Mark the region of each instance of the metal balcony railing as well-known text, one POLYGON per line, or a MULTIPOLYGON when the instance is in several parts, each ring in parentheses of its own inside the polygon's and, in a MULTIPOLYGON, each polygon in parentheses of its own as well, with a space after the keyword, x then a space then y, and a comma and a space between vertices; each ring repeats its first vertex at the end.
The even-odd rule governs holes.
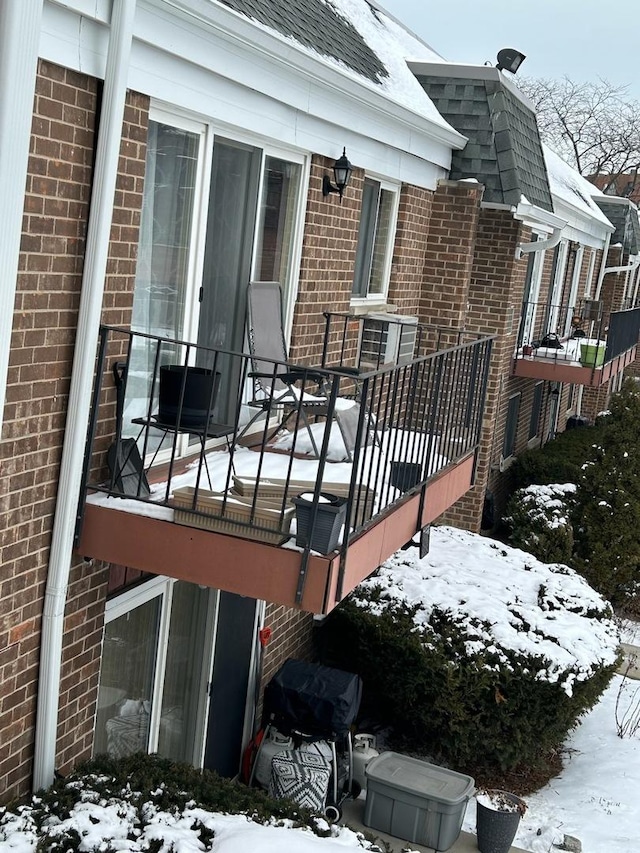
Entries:
POLYGON ((348 524, 340 546, 343 560, 350 542, 395 505, 416 492, 433 477, 475 451, 480 438, 492 338, 481 337, 426 354, 372 369, 344 370, 339 368, 272 362, 272 373, 265 378, 263 358, 259 397, 253 396, 252 361, 248 354, 205 348, 191 343, 102 326, 85 459, 84 486, 78 512, 78 537, 86 500, 115 499, 114 508, 123 508, 122 499, 132 512, 148 512, 142 505, 149 505, 172 521, 172 508, 184 523, 278 544, 287 538, 293 498, 303 491, 311 495, 312 520, 322 502, 321 492, 333 492, 346 498, 348 524), (191 372, 206 390, 198 403, 189 398, 191 372), (173 384, 174 398, 167 404, 167 383, 173 384), (246 430, 257 410, 261 416, 246 430), (114 370, 120 393, 113 385, 114 370))
POLYGON ((604 311, 601 303, 593 300, 582 300, 575 308, 545 303, 524 302, 515 358, 531 358, 578 366, 599 367, 616 359, 637 345, 640 331, 640 309, 636 308, 608 313, 604 311), (585 342, 589 346, 602 348, 601 356, 594 362, 590 355, 585 361, 582 346, 585 342))

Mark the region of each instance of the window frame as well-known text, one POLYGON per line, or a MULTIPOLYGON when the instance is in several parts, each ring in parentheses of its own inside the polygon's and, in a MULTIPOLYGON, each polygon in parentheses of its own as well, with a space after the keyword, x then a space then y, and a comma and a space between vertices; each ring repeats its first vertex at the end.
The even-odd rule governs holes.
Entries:
POLYGON ((368 257, 361 262, 358 259, 362 240, 363 206, 361 207, 356 250, 356 256, 350 301, 353 306, 366 305, 374 303, 383 304, 387 302, 396 235, 401 186, 398 184, 384 179, 378 176, 367 174, 364 179, 363 188, 363 200, 365 191, 367 185, 376 184, 378 189, 376 214, 372 232, 366 236, 370 244, 367 248, 368 257), (383 193, 389 193, 391 197, 391 206, 389 214, 388 233, 381 268, 380 278, 382 283, 381 292, 377 293, 371 293, 371 279, 378 232, 380 206, 383 193), (368 271, 365 276, 365 266, 368 271))
POLYGON ((530 443, 536 442, 540 436, 540 432, 542 413, 544 394, 544 381, 540 381, 535 384, 533 392, 531 416, 529 424, 528 441, 530 443))
POLYGON ((502 449, 502 456, 505 460, 514 456, 516 448, 520 408, 522 394, 519 391, 509 396, 508 400, 502 449))

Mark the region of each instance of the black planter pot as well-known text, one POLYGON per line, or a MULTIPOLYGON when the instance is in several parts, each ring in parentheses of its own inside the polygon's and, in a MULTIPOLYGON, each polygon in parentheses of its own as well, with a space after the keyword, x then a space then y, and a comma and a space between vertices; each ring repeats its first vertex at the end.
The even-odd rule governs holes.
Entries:
POLYGON ((391 485, 403 492, 408 491, 419 483, 422 478, 422 466, 417 463, 395 461, 390 463, 390 477, 391 485))
POLYGON ((486 806, 476 800, 477 828, 477 845, 480 853, 508 853, 515 837, 519 824, 521 816, 526 809, 525 803, 516 795, 500 791, 487 792, 487 793, 500 795, 502 799, 516 807, 515 811, 500 811, 486 806))
POLYGON ((340 531, 346 520, 346 498, 327 493, 320 493, 320 501, 317 506, 315 521, 312 528, 313 512, 314 508, 313 499, 313 493, 304 493, 291 499, 296 508, 296 546, 303 547, 309 546, 312 550, 325 555, 336 549, 339 539, 340 531))
POLYGON ((211 416, 220 381, 220 373, 202 367, 178 365, 162 365, 160 369, 158 418, 161 422, 182 427, 204 428, 211 416))

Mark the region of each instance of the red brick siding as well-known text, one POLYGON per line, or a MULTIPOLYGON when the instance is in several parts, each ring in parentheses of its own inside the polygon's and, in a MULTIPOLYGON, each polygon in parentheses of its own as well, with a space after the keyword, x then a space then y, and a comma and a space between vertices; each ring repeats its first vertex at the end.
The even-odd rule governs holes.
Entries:
MULTIPOLYGON (((265 613, 264 625, 272 630, 271 638, 264 651, 260 695, 269 681, 287 659, 292 658, 309 661, 313 659, 313 615, 272 603, 267 603, 265 613)), ((256 713, 261 713, 261 699, 256 713)))
MULTIPOLYGON (((97 81, 42 60, 37 79, 25 205, 2 441, 0 448, 0 544, 3 574, 0 590, 0 739, 4 747, 0 756, 0 795, 4 800, 28 790, 31 777, 42 609, 79 303, 93 159, 97 81)), ((57 764, 63 769, 90 753, 107 576, 106 570, 78 563, 71 570, 65 618, 57 764)), ((144 99, 132 95, 128 101, 117 204, 119 208, 110 251, 105 318, 108 322, 129 323, 142 176, 136 174, 137 186, 132 187, 126 178, 137 171, 132 162, 143 154, 131 150, 131 142, 139 146, 144 119, 144 99)))

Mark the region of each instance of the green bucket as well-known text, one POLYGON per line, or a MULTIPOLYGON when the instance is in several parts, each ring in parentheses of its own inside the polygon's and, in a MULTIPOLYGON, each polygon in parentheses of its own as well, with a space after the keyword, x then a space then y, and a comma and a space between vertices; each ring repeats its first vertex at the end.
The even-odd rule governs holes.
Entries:
POLYGON ((603 342, 596 344, 591 344, 581 343, 581 354, 580 361, 583 366, 592 367, 600 367, 604 362, 606 344, 603 342))

